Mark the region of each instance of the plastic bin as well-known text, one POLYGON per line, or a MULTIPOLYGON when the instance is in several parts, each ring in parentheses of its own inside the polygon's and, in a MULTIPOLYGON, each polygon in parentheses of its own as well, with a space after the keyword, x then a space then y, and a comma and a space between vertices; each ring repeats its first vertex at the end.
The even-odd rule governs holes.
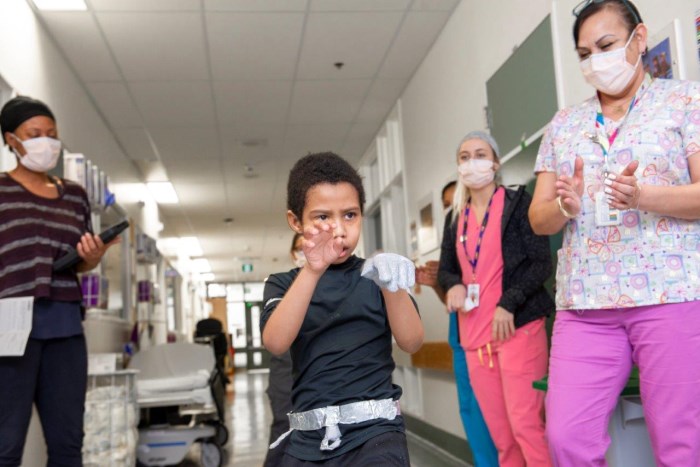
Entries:
POLYGON ((85 406, 83 456, 84 467, 133 467, 136 462, 136 448, 138 437, 137 429, 139 414, 135 383, 137 370, 121 370, 110 373, 89 374, 85 406))

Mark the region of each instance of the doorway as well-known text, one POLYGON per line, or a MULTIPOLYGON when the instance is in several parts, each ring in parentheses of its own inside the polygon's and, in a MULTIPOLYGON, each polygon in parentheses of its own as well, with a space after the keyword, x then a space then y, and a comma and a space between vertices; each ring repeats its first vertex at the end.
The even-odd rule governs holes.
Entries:
POLYGON ((235 368, 251 370, 269 369, 270 353, 262 346, 262 338, 260 330, 260 319, 263 308, 263 296, 264 282, 252 282, 250 283, 235 283, 226 285, 226 294, 228 326, 228 331, 231 336, 232 346, 234 350, 233 364, 235 368))

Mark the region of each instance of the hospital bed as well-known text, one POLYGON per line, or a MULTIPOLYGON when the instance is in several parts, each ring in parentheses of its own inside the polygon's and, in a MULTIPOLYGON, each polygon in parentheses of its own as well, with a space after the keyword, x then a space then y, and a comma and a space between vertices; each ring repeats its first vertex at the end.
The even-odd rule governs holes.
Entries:
POLYGON ((162 466, 176 464, 182 461, 194 442, 199 442, 201 449, 201 464, 205 467, 221 467, 223 459, 222 447, 229 437, 224 418, 224 393, 223 376, 217 367, 213 349, 210 345, 187 343, 171 343, 156 346, 138 353, 132 357, 129 368, 139 370, 136 383, 138 404, 141 411, 137 457, 139 464, 146 466, 162 466))

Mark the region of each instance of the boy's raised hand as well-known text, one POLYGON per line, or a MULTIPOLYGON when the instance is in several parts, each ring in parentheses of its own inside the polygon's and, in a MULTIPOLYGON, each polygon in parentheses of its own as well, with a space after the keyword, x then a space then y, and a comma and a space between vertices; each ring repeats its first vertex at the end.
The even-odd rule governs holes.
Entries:
POLYGON ((306 228, 303 234, 304 238, 302 248, 306 259, 307 265, 312 271, 322 272, 326 270, 328 266, 340 258, 343 251, 342 238, 335 238, 334 233, 336 227, 335 223, 326 223, 319 221, 315 221, 313 226, 306 228))
POLYGON ((407 258, 400 255, 391 253, 382 253, 366 260, 361 275, 364 277, 374 281, 381 288, 393 292, 403 289, 407 291, 415 284, 415 264, 407 258))

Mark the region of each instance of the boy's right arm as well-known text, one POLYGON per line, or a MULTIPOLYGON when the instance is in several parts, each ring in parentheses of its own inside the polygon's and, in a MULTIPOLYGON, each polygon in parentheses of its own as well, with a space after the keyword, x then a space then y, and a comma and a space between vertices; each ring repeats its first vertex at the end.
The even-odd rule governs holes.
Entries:
POLYGON ((267 321, 262 334, 263 345, 272 353, 276 355, 281 355, 289 349, 296 338, 301 328, 312 297, 319 280, 330 264, 337 260, 343 252, 341 238, 335 238, 334 231, 336 227, 335 223, 314 222, 312 226, 305 229, 302 247, 307 261, 288 290, 267 321))
POLYGON ((280 355, 286 352, 296 338, 300 330, 314 291, 319 279, 323 273, 314 271, 304 266, 300 271, 293 283, 275 309, 265 325, 262 335, 263 344, 272 354, 280 355))

